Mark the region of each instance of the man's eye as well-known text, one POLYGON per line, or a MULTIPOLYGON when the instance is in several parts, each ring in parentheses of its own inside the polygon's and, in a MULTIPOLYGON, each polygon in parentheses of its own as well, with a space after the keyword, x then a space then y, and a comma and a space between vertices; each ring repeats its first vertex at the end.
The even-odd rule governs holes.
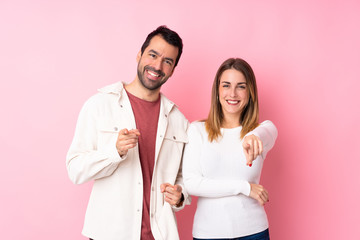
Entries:
POLYGON ((154 54, 149 54, 150 57, 155 58, 157 56, 154 54))
POLYGON ((171 66, 172 64, 172 62, 168 60, 165 60, 165 63, 171 66))

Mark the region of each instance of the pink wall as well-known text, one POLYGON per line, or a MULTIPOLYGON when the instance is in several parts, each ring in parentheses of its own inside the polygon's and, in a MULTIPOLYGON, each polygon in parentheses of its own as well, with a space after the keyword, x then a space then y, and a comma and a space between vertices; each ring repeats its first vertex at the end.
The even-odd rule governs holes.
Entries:
MULTIPOLYGON (((159 25, 166 24, 181 35, 185 44, 183 56, 175 73, 162 91, 175 101, 190 121, 206 117, 208 110, 211 84, 217 68, 224 59, 235 56, 245 58, 253 67, 257 76, 261 105, 261 119, 270 119, 278 126, 279 136, 275 147, 269 154, 264 168, 262 182, 270 191, 270 203, 266 206, 272 239, 281 240, 327 239, 331 240, 359 238, 360 232, 360 190, 358 142, 360 111, 359 102, 360 78, 359 68, 360 58, 360 5, 359 1, 287 1, 177 1, 89 1, 1 0, 0 5, 0 75, 1 83, 0 106, 2 111, 0 143, 1 151, 0 231, 2 239, 86 239, 80 235, 91 184, 76 186, 69 181, 65 167, 65 156, 72 137, 78 112, 84 101, 100 87, 119 80, 131 82, 136 73, 136 54, 147 34, 159 25)), ((182 239, 190 239, 192 219, 195 208, 195 203, 177 215, 182 239)))

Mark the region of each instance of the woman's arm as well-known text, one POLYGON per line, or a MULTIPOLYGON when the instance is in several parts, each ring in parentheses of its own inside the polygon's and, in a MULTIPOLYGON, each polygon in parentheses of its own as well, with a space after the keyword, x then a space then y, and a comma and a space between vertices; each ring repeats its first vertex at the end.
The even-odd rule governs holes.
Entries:
POLYGON ((188 132, 189 141, 185 148, 183 160, 183 172, 184 184, 186 189, 188 193, 195 196, 210 197, 220 197, 231 196, 235 195, 242 194, 249 196, 250 192, 250 185, 247 181, 243 180, 216 180, 204 177, 202 173, 200 160, 201 156, 202 146, 204 141, 208 141, 207 137, 202 135, 200 131, 200 125, 197 123, 190 125, 188 132))
POLYGON ((274 146, 278 133, 276 126, 270 121, 266 120, 266 121, 262 122, 258 127, 246 134, 243 140, 243 145, 244 151, 247 161, 247 165, 252 166, 252 161, 256 159, 260 154, 265 158, 268 151, 274 146))

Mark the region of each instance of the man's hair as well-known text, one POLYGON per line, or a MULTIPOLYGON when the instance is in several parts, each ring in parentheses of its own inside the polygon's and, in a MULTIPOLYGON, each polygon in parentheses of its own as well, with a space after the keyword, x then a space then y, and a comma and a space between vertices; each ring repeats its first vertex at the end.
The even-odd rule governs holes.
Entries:
POLYGON ((243 74, 246 80, 246 88, 248 92, 249 97, 248 104, 244 108, 241 113, 240 117, 239 122, 242 127, 240 138, 243 138, 247 133, 256 128, 259 124, 259 109, 257 89, 256 80, 254 73, 251 67, 245 60, 238 58, 230 58, 225 61, 221 65, 218 70, 215 77, 212 88, 211 104, 210 111, 208 117, 205 121, 206 130, 208 134, 208 138, 210 142, 218 139, 221 135, 220 129, 223 122, 224 117, 222 107, 219 100, 219 93, 220 79, 224 71, 231 69, 237 70, 243 74))
POLYGON ((141 55, 143 55, 144 51, 148 46, 150 43, 151 39, 155 36, 159 35, 168 43, 178 48, 178 54, 175 63, 175 68, 177 65, 179 60, 182 53, 183 45, 182 40, 178 34, 165 26, 166 25, 161 25, 163 26, 160 26, 155 30, 150 33, 147 37, 141 48, 141 55))

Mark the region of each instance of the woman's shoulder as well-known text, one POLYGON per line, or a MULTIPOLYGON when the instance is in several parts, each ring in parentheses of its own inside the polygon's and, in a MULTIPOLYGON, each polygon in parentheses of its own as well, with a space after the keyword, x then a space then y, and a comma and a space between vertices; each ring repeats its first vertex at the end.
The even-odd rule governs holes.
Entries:
POLYGON ((195 121, 191 122, 190 127, 191 128, 198 131, 205 131, 205 122, 200 120, 195 121))
POLYGON ((188 130, 188 134, 189 136, 196 135, 200 135, 202 136, 207 135, 205 127, 205 122, 203 121, 192 121, 190 125, 188 130))

